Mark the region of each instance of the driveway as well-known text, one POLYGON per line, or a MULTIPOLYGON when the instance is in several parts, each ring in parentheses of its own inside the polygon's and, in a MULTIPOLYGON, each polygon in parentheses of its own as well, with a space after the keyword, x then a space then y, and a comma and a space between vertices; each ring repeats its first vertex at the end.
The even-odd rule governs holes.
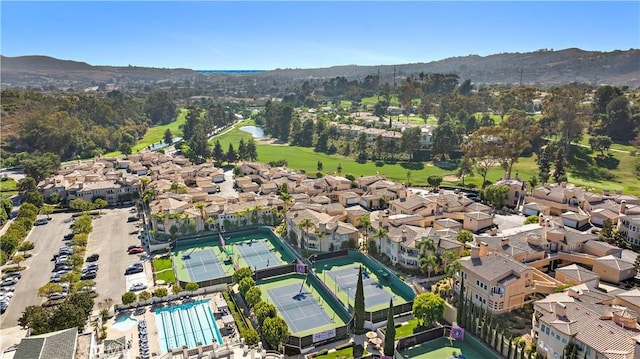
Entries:
POLYGON ((503 215, 495 214, 494 223, 498 225, 501 230, 514 228, 521 227, 526 217, 519 215, 503 215))
POLYGON ((2 316, 0 327, 5 328, 16 326, 18 320, 27 306, 41 304, 44 300, 37 295, 38 288, 49 282, 49 279, 54 265, 51 261, 52 256, 64 245, 63 236, 70 232, 68 220, 71 218, 71 214, 65 213, 51 215, 51 219, 48 224, 39 226, 34 226, 26 240, 34 242, 35 248, 30 252, 34 255, 20 264, 27 267, 22 273, 22 278, 15 286, 15 293, 9 304, 9 308, 2 316))
POLYGON ((141 244, 136 234, 131 234, 136 228, 137 222, 127 222, 127 218, 133 214, 129 208, 103 209, 103 214, 93 222, 93 231, 90 236, 87 248, 87 255, 94 253, 101 255, 98 261, 100 268, 95 279, 98 295, 95 299, 96 305, 109 297, 113 300, 112 304, 121 303, 121 295, 126 292, 126 282, 124 274, 126 267, 136 262, 141 262, 140 255, 127 255, 127 246, 141 244))
POLYGON ((237 196, 237 192, 234 187, 234 178, 233 169, 231 168, 226 170, 225 170, 224 174, 225 180, 224 182, 218 184, 220 188, 220 192, 219 195, 227 197, 228 196, 237 196))

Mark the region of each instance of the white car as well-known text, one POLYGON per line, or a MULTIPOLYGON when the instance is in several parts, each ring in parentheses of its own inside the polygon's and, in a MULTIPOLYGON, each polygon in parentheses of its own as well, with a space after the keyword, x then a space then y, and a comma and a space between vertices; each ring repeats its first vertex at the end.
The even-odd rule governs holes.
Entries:
POLYGON ((140 283, 136 283, 132 284, 130 288, 128 289, 131 291, 139 291, 147 289, 147 285, 143 283, 139 282, 140 283))
POLYGON ((57 293, 52 293, 50 294, 48 299, 51 300, 57 300, 65 298, 67 295, 66 293, 56 292, 57 293))

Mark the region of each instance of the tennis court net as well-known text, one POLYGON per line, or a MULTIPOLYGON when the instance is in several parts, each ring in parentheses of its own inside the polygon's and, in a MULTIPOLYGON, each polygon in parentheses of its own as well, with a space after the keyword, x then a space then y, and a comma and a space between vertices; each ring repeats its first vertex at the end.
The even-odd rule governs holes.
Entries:
POLYGON ((314 298, 309 295, 304 299, 299 301, 295 300, 292 303, 288 298, 284 304, 281 300, 276 303, 278 304, 278 308, 282 311, 287 311, 290 309, 301 308, 305 308, 311 306, 316 306, 316 308, 318 304, 314 298))

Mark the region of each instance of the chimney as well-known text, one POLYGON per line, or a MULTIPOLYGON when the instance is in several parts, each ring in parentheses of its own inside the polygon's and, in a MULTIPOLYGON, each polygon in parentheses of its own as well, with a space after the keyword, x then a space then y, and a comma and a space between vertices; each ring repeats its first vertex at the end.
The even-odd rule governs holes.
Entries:
POLYGON ((319 232, 321 233, 325 233, 326 231, 326 223, 319 223, 319 232))
POLYGON ((388 229, 389 225, 388 213, 385 211, 383 211, 380 216, 380 226, 383 228, 388 229))
POLYGON ((572 287, 570 287, 567 292, 568 297, 577 298, 579 297, 579 292, 575 289, 572 287))
POLYGON ((625 214, 626 212, 626 200, 622 200, 620 203, 619 215, 620 214, 625 214))
POLYGON ((496 236, 497 234, 497 229, 496 227, 492 227, 489 232, 489 235, 492 236, 496 236))
POLYGON ((502 247, 509 245, 509 239, 508 237, 504 237, 501 239, 501 243, 500 243, 502 247))
POLYGON ((402 232, 402 242, 405 242, 407 239, 407 234, 405 229, 403 229, 402 232))
POLYGON ((480 254, 480 248, 477 246, 472 246, 470 250, 470 254, 471 258, 478 258, 480 257, 479 252, 480 254))
POLYGON ((555 302, 554 305, 553 310, 557 317, 566 317, 566 305, 562 303, 558 302, 555 302))
POLYGON ((488 245, 486 242, 482 241, 480 243, 479 252, 479 256, 482 257, 487 256, 488 252, 488 245))

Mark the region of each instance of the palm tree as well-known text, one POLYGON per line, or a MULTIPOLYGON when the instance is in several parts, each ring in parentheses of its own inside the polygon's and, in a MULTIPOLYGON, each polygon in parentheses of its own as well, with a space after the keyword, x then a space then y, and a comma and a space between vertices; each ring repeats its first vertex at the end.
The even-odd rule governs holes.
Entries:
MULTIPOLYGON (((380 240, 380 241, 384 238, 386 238, 388 234, 388 230, 382 227, 381 226, 373 236, 372 239, 376 240, 380 240)), ((366 244, 369 246, 369 243, 366 244)), ((377 247, 373 247, 376 248, 377 250, 377 247)))
POLYGON ((433 238, 430 237, 425 240, 423 240, 418 243, 418 247, 421 251, 420 257, 421 255, 421 257, 426 255, 428 253, 432 253, 431 254, 436 252, 436 247, 435 242, 433 238))
MULTIPOLYGON (((299 223, 299 227, 305 231, 305 235, 308 236, 308 230, 316 226, 314 224, 310 219, 306 218, 299 223)), ((306 246, 305 240, 304 236, 303 236, 301 244, 301 248, 305 248, 306 246)))
POLYGON ((429 255, 421 257, 419 261, 420 268, 423 273, 426 272, 428 273, 428 279, 430 279, 431 275, 431 273, 435 271, 437 272, 439 270, 438 265, 438 260, 437 256, 433 254, 429 254, 429 255))
POLYGON ((359 219, 360 226, 364 229, 363 235, 365 240, 364 239, 365 246, 368 242, 369 232, 372 227, 370 217, 369 215, 362 215, 359 219))

